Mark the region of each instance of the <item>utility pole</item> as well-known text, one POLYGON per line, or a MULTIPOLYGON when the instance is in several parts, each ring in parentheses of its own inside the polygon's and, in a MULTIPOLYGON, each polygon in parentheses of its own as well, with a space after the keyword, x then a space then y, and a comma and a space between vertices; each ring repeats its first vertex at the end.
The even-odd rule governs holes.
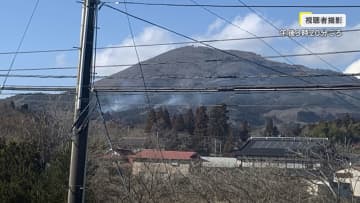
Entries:
POLYGON ((79 65, 78 72, 77 91, 75 105, 74 121, 72 143, 70 170, 69 180, 68 199, 68 203, 80 203, 84 202, 86 169, 88 126, 89 122, 88 120, 90 96, 91 69, 92 65, 93 51, 93 47, 96 12, 98 3, 98 0, 84 0, 82 10, 82 23, 80 41, 79 65))

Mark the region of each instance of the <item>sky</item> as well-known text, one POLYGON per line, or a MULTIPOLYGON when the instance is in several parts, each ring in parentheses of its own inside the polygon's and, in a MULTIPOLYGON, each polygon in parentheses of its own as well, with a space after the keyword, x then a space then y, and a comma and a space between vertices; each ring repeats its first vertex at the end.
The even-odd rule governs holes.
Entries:
MULTIPOLYGON (((249 31, 257 36, 276 35, 280 33, 247 8, 208 8, 214 13, 230 22, 230 24, 212 14, 200 7, 171 7, 132 5, 128 5, 128 12, 134 15, 170 28, 176 31, 199 40, 250 37, 249 31)), ((22 45, 19 51, 58 49, 69 49, 79 46, 79 41, 81 17, 81 4, 74 0, 41 0, 22 45)), ((36 0, 19 0, 15 1, 3 1, 0 10, 0 24, 1 30, 0 45, 0 52, 10 52, 16 50, 36 0)), ((324 13, 342 13, 347 15, 347 25, 344 29, 353 29, 360 28, 360 8, 253 8, 259 13, 278 27, 283 29, 298 28, 298 13, 307 11, 319 14, 324 13)), ((126 16, 107 7, 103 7, 99 10, 97 47, 105 47, 123 45, 132 45, 131 37, 126 16)), ((78 51, 64 51, 55 53, 18 54, 12 69, 51 67, 78 66, 78 51)), ((330 66, 316 57, 294 57, 288 59, 294 64, 301 64, 312 68, 327 69, 350 73, 360 73, 360 54, 353 54, 330 55, 322 57, 333 66, 330 66)), ((359 32, 349 32, 338 38, 334 37, 299 37, 295 39, 313 52, 353 50, 360 49, 359 32)), ((136 44, 143 44, 188 41, 185 39, 163 30, 135 19, 130 19, 134 32, 136 44)), ((96 65, 133 64, 137 62, 134 48, 123 48, 121 49, 106 49, 98 50, 96 54, 96 65)), ((217 43, 210 44, 222 49, 231 49, 255 52, 263 56, 278 55, 261 40, 248 40, 217 43)), ((254 5, 359 5, 358 0, 321 0, 317 1, 305 0, 280 0, 276 1, 260 0, 243 0, 246 4, 254 5)), ((10 77, 7 81, 6 85, 66 86, 75 84, 77 79, 56 79, 22 78, 10 77)), ((282 54, 288 54, 309 53, 297 44, 287 38, 265 40, 269 44, 282 54)), ((180 46, 173 45, 139 48, 139 54, 142 61, 180 46)), ((76 69, 68 70, 12 71, 11 74, 45 75, 66 75, 73 76, 77 74, 76 69)), ((200 4, 227 4, 236 5, 241 4, 236 0, 195 0, 200 4)), ((8 69, 14 54, 0 54, 0 70, 8 69)), ((122 70, 127 67, 97 68, 97 75, 106 76, 122 70)), ((142 0, 143 2, 180 3, 193 4, 192 0, 142 0)), ((110 5, 123 10, 123 4, 115 4, 110 5)), ((1 85, 5 77, 0 77, 1 85)), ((276 59, 280 61, 287 62, 283 59, 276 59)), ((0 74, 6 74, 2 70, 0 74)))

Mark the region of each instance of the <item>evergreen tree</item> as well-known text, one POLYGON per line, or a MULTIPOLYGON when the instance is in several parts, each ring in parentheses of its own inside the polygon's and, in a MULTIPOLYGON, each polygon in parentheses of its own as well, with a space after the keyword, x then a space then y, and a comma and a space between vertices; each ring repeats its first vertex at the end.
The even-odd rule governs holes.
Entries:
POLYGON ((162 130, 171 129, 171 122, 169 113, 167 109, 162 107, 163 108, 159 108, 156 112, 156 119, 157 123, 156 123, 159 130, 162 130))
POLYGON ((225 140, 229 134, 229 128, 228 119, 229 119, 227 115, 228 111, 227 112, 227 107, 224 103, 220 106, 216 106, 211 109, 209 117, 209 123, 208 130, 209 134, 212 138, 216 138, 220 139, 224 144, 225 140))
POLYGON ((174 114, 171 119, 172 128, 175 132, 176 130, 175 129, 175 125, 177 117, 177 114, 174 114))
POLYGON ((24 143, 16 144, 18 143, 9 143, 11 144, 4 145, 2 149, 0 149, 0 198, 1 202, 31 202, 39 198, 37 195, 40 181, 40 176, 44 169, 44 165, 41 161, 40 154, 32 144, 24 143))
POLYGON ((183 115, 181 114, 177 115, 174 115, 172 121, 173 119, 173 130, 177 131, 175 132, 180 132, 184 131, 185 127, 183 115))
POLYGON ((170 115, 167 109, 167 108, 164 107, 163 112, 163 118, 165 125, 165 129, 170 129, 172 128, 171 124, 170 115))
POLYGON ((156 122, 157 118, 156 120, 156 113, 154 109, 150 109, 150 112, 149 110, 148 114, 145 127, 145 132, 149 133, 149 131, 150 133, 153 127, 156 122))
MULTIPOLYGON (((49 162, 45 163, 41 160, 40 152, 33 143, 21 142, 18 143, 14 142, 7 143, 0 142, 0 202, 65 202, 67 197, 68 182, 70 158, 70 149, 69 145, 65 146, 62 150, 59 150, 49 162)), ((92 203, 92 200, 87 195, 87 199, 92 203)), ((91 192, 87 192, 87 194, 91 194, 91 192)))
POLYGON ((266 124, 264 132, 264 136, 269 137, 275 137, 280 136, 280 133, 277 127, 274 125, 273 120, 272 118, 267 118, 266 120, 266 124))
POLYGON ((265 129, 264 132, 264 136, 267 137, 272 137, 272 133, 274 125, 273 127, 273 120, 271 118, 267 118, 266 121, 265 129))
POLYGON ((166 123, 165 125, 164 115, 163 108, 158 108, 156 111, 156 126, 158 130, 163 129, 165 129, 166 123))
POLYGON ((184 122, 185 128, 189 134, 193 135, 194 134, 195 124, 194 115, 192 109, 188 109, 184 116, 184 122))
POLYGON ((207 135, 208 123, 208 119, 209 119, 206 112, 207 111, 206 107, 202 106, 196 109, 195 121, 195 125, 194 134, 192 141, 193 148, 196 150, 201 150, 201 147, 202 149, 204 143, 203 143, 207 135))

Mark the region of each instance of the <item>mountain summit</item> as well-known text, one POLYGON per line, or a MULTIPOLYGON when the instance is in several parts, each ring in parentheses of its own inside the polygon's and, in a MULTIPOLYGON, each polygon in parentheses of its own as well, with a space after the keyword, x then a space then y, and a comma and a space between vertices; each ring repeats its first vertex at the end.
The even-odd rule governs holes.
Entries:
MULTIPOLYGON (((187 46, 169 51, 146 61, 142 62, 143 73, 148 86, 157 86, 162 85, 166 87, 203 87, 229 85, 279 85, 310 84, 340 84, 352 82, 353 78, 325 77, 321 77, 317 76, 313 77, 300 77, 303 75, 334 75, 339 74, 333 71, 312 69, 299 65, 292 65, 268 60, 255 53, 231 50, 222 51, 204 47, 187 46), (299 77, 291 77, 291 75, 297 76, 299 77)), ((133 85, 137 86, 142 84, 140 71, 139 65, 135 65, 129 68, 110 76, 110 77, 97 82, 97 86, 122 86, 133 85)))

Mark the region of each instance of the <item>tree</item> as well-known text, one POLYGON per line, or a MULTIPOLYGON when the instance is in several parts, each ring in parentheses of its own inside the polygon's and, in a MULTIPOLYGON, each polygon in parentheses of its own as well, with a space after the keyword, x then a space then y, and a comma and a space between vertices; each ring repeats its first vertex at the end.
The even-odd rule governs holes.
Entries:
POLYGON ((171 124, 170 115, 167 109, 167 108, 164 107, 163 110, 163 117, 162 119, 164 120, 165 126, 166 129, 170 129, 172 128, 171 124))
POLYGON ((235 145, 235 142, 234 137, 232 132, 231 131, 227 137, 226 137, 223 151, 224 153, 228 153, 232 152, 235 145))
POLYGON ((350 126, 354 123, 354 119, 347 113, 344 117, 343 119, 339 119, 344 126, 345 128, 349 129, 350 126))
POLYGON ((43 163, 41 160, 40 152, 33 143, 21 142, 18 143, 12 142, 7 144, 1 145, 0 150, 0 202, 62 202, 66 201, 68 184, 68 178, 70 158, 70 147, 68 146, 61 151, 57 152, 55 156, 47 163, 43 163))
POLYGON ((194 134, 192 141, 193 148, 197 150, 204 147, 204 141, 207 135, 208 123, 209 118, 208 117, 206 111, 207 111, 206 107, 202 106, 196 109, 195 121, 195 125, 194 134))
POLYGON ((176 131, 175 128, 175 123, 177 118, 177 114, 174 114, 171 119, 172 128, 175 132, 176 131))
POLYGON ((177 131, 175 132, 180 132, 184 131, 185 127, 184 119, 182 114, 176 115, 176 113, 173 117, 173 123, 172 121, 173 130, 177 131))
POLYGON ((213 138, 217 138, 221 140, 224 143, 226 139, 229 134, 229 128, 228 119, 229 119, 227 115, 228 111, 227 112, 227 107, 225 104, 221 104, 223 105, 213 107, 210 112, 209 119, 209 124, 208 129, 209 135, 213 138))
POLYGON ((289 122, 291 123, 286 123, 282 125, 281 129, 281 133, 287 137, 296 137, 301 136, 302 130, 302 126, 300 124, 293 122, 289 122))
POLYGON ((273 120, 271 118, 267 118, 266 121, 264 133, 264 136, 269 137, 273 136, 272 135, 273 125, 273 120))
POLYGON ((149 133, 149 131, 150 133, 152 129, 154 124, 155 124, 157 119, 156 118, 156 113, 154 109, 150 109, 150 112, 149 110, 148 114, 145 127, 145 132, 149 133))
MULTIPOLYGON (((65 202, 67 199, 68 178, 69 174, 70 154, 70 145, 66 145, 64 149, 59 151, 53 159, 49 162, 48 166, 45 171, 41 176, 42 182, 42 189, 41 198, 44 200, 38 202, 65 202)), ((86 194, 87 200, 90 192, 87 189, 87 196, 86 194)), ((88 171, 90 167, 87 167, 88 171)), ((88 174, 87 177, 91 177, 88 174)))
POLYGON ((162 130, 171 129, 171 122, 169 113, 167 109, 162 107, 156 111, 156 123, 159 130, 162 130))
POLYGON ((37 198, 32 195, 36 195, 36 189, 38 188, 40 175, 44 169, 44 165, 41 162, 40 154, 32 144, 24 143, 18 144, 13 142, 4 146, 0 151, 0 198, 2 202, 29 202, 37 198))
POLYGON ((276 137, 280 135, 280 133, 278 129, 273 123, 273 119, 271 118, 267 118, 266 120, 266 124, 264 132, 264 136, 269 137, 276 137))
POLYGON ((189 134, 193 135, 194 134, 195 124, 194 115, 192 109, 188 109, 185 114, 184 117, 184 124, 185 128, 189 134))
POLYGON ((355 121, 351 117, 347 116, 344 117, 346 118, 338 119, 334 120, 336 121, 326 122, 320 122, 314 125, 312 125, 308 126, 309 129, 307 133, 311 136, 318 137, 325 137, 329 139, 332 143, 343 144, 350 144, 359 143, 360 141, 359 130, 360 132, 360 123, 355 121))
POLYGON ((250 129, 248 121, 243 121, 240 123, 239 136, 242 141, 245 141, 250 137, 249 132, 249 127, 250 129))
POLYGON ((273 127, 272 136, 277 137, 281 136, 280 135, 280 133, 277 127, 278 126, 275 126, 273 127))

